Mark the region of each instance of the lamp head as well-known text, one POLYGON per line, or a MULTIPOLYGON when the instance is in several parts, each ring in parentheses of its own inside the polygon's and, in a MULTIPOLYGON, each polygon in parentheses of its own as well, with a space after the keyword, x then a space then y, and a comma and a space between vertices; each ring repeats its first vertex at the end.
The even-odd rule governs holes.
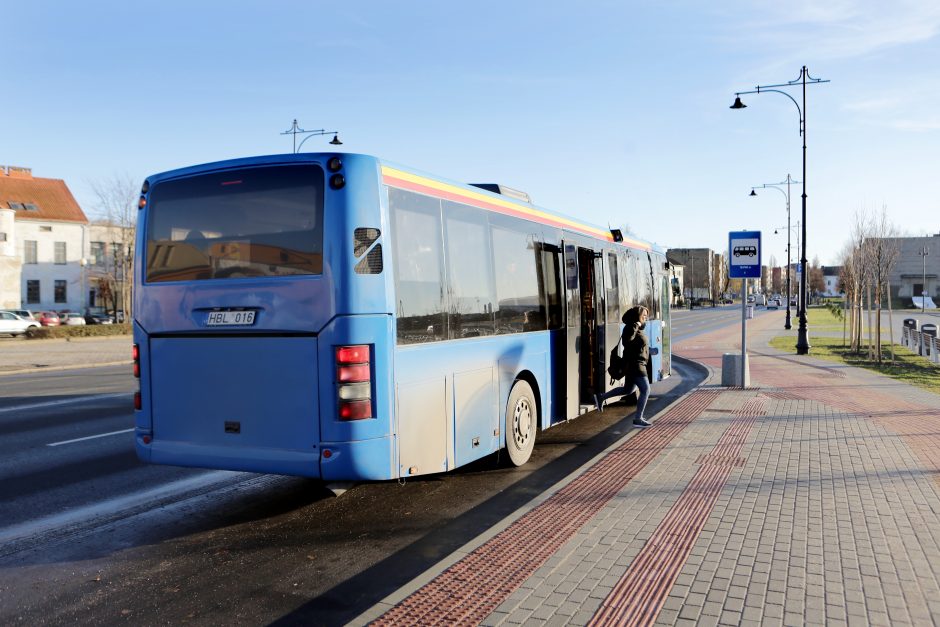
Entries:
POLYGON ((749 195, 750 196, 754 197, 757 196, 756 192, 752 187, 752 189, 749 195))
POLYGON ((342 143, 338 138, 338 133, 333 135, 335 136, 334 137, 329 143, 333 145, 342 145, 342 143))
POLYGON ((739 96, 736 96, 734 103, 729 107, 732 109, 742 109, 748 107, 741 100, 739 96))

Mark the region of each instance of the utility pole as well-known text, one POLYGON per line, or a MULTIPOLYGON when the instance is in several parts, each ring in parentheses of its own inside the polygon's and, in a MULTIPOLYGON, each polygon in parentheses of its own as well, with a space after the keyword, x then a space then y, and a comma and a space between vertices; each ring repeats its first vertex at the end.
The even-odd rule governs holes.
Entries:
POLYGON ((917 253, 922 256, 923 262, 923 275, 922 294, 921 292, 922 300, 922 313, 926 312, 925 311, 925 303, 928 291, 927 292, 926 275, 926 259, 929 254, 928 246, 924 245, 923 249, 917 253))

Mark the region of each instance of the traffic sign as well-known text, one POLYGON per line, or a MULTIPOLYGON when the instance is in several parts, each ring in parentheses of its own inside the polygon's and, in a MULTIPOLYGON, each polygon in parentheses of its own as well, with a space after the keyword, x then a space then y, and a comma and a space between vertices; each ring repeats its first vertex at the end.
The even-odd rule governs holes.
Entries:
POLYGON ((761 278, 761 233, 757 231, 729 232, 729 278, 761 278))

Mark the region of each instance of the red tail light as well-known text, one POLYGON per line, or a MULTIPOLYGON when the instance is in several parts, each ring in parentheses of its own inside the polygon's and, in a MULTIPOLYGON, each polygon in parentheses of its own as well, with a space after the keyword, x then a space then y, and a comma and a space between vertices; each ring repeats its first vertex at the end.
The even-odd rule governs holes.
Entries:
POLYGON ((134 392, 134 406, 135 410, 142 410, 142 399, 140 391, 134 392))
POLYGON ((370 359, 370 347, 367 345, 358 345, 354 346, 341 346, 336 348, 336 360, 338 364, 352 364, 369 363, 370 359))
MULTIPOLYGON (((141 375, 140 360, 140 354, 139 345, 133 344, 132 348, 133 370, 133 374, 135 378, 140 379, 141 375)), ((134 404, 135 410, 142 410, 142 401, 140 387, 138 382, 138 389, 134 395, 134 404)))
POLYGON ((363 382, 370 381, 371 377, 370 368, 370 363, 345 366, 338 366, 337 371, 337 379, 340 383, 359 382, 363 382))
POLYGON ((339 404, 339 415, 342 420, 356 420, 372 418, 372 404, 370 399, 365 400, 349 401, 341 401, 339 404))
POLYGON ((336 362, 337 399, 339 419, 344 420, 359 420, 373 417, 372 401, 371 366, 371 345, 354 345, 350 346, 340 346, 335 348, 336 362))

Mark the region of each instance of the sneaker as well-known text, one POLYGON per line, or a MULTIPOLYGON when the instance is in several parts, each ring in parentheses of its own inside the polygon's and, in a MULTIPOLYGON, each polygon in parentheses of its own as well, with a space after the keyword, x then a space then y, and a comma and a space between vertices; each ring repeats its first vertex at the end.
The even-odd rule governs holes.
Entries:
POLYGON ((603 411, 602 405, 599 396, 596 394, 593 395, 595 406, 597 411, 603 411))
POLYGON ((638 418, 633 421, 633 426, 640 428, 646 428, 652 426, 651 423, 642 418, 638 418))

